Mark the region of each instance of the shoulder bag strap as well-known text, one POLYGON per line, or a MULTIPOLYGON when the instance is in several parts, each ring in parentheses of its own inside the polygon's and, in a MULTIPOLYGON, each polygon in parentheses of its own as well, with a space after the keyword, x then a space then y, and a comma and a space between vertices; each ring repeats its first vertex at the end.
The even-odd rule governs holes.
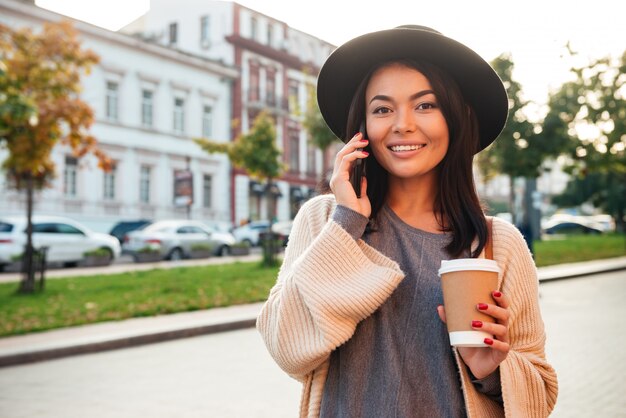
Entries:
POLYGON ((487 225, 487 239, 485 249, 485 258, 488 259, 493 259, 493 251, 492 222, 492 217, 486 217, 487 225))

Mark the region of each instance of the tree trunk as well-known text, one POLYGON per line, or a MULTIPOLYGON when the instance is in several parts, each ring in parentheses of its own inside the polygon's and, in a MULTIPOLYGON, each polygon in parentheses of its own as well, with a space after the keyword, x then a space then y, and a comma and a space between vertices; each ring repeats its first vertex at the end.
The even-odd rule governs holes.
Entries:
POLYGON ((276 246, 273 228, 276 210, 272 193, 272 178, 267 178, 267 210, 269 221, 269 229, 266 237, 266 241, 263 246, 264 255, 263 259, 266 266, 274 266, 276 263, 276 246))
POLYGON ((27 210, 27 226, 26 231, 27 239, 22 258, 22 279, 19 290, 20 293, 33 293, 35 289, 34 253, 32 238, 32 219, 33 205, 34 183, 32 175, 29 172, 26 176, 27 210))
POLYGON ((514 225, 517 222, 516 217, 515 196, 514 183, 514 177, 509 175, 509 211, 511 214, 511 220, 514 225))

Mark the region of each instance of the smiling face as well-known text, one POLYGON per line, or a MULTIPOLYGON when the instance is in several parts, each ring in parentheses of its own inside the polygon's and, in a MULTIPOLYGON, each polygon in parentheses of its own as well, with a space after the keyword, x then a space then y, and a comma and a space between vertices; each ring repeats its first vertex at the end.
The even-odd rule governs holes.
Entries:
POLYGON ((401 64, 394 63, 378 69, 372 76, 365 91, 365 109, 367 133, 371 149, 378 162, 389 174, 390 181, 429 178, 432 182, 436 175, 435 169, 445 156, 448 149, 449 141, 448 127, 430 83, 428 79, 419 71, 401 64))

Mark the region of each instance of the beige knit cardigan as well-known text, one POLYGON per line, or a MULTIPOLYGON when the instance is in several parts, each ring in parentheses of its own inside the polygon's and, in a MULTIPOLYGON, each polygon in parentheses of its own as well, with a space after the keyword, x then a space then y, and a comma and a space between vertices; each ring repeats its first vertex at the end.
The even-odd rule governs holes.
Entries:
MULTIPOLYGON (((378 252, 361 240, 356 241, 330 217, 336 205, 333 194, 314 197, 302 207, 294 222, 283 264, 279 272, 278 279, 261 311, 257 320, 257 326, 271 355, 282 369, 303 384, 300 412, 300 418, 319 417, 323 390, 328 370, 330 353, 353 336, 358 323, 373 313, 392 293, 404 276, 397 263, 378 252)), ((534 263, 520 233, 511 225, 496 218, 493 223, 494 257, 502 271, 499 278, 499 288, 510 300, 509 334, 511 349, 500 370, 504 408, 477 391, 471 382, 466 368, 455 349, 456 362, 460 372, 465 403, 468 417, 546 417, 553 410, 557 396, 557 381, 555 371, 546 361, 544 352, 545 334, 538 304, 538 281, 534 263)))

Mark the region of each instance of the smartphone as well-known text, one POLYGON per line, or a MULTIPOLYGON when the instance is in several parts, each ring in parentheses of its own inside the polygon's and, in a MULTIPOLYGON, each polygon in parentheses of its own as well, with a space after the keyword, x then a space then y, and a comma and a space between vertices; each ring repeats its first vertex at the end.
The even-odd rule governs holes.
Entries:
MULTIPOLYGON (((365 159, 357 159, 354 163, 351 169, 350 177, 350 181, 355 191, 357 198, 361 198, 361 189, 362 179, 365 174, 365 166, 366 162, 365 159)), ((360 126, 359 132, 362 134, 362 138, 366 139, 367 137, 365 129, 365 121, 360 126)))

